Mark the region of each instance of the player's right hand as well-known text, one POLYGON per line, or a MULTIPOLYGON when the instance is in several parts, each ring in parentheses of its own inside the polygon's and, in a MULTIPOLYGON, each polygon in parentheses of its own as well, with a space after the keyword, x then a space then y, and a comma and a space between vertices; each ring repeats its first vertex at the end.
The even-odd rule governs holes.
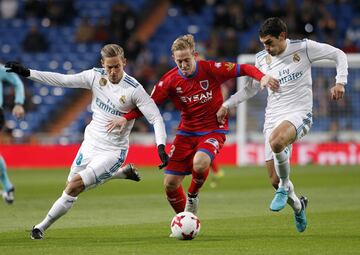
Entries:
POLYGON ((158 153, 159 157, 162 162, 163 163, 158 166, 160 170, 161 169, 164 168, 168 163, 169 156, 167 154, 165 150, 165 146, 164 144, 160 144, 159 146, 158 144, 158 153))
POLYGON ((265 88, 266 87, 270 88, 272 91, 277 92, 279 91, 279 81, 276 79, 269 75, 266 75, 262 77, 260 81, 261 89, 265 88))
POLYGON ((220 124, 224 125, 222 124, 225 124, 225 120, 228 113, 228 108, 227 108, 223 106, 221 106, 219 110, 218 110, 216 114, 217 118, 217 120, 220 124))
POLYGON ((127 119, 123 117, 119 117, 117 118, 112 120, 108 122, 107 126, 106 124, 107 131, 108 133, 112 132, 117 127, 120 134, 124 128, 125 127, 127 123, 127 119))
POLYGON ((25 111, 22 105, 18 104, 15 104, 14 108, 12 110, 12 114, 18 119, 23 118, 25 115, 25 111))
POLYGON ((9 68, 5 71, 8 72, 13 72, 18 74, 24 77, 26 77, 30 76, 30 70, 22 65, 21 63, 12 61, 11 62, 7 62, 5 65, 5 68, 9 68))

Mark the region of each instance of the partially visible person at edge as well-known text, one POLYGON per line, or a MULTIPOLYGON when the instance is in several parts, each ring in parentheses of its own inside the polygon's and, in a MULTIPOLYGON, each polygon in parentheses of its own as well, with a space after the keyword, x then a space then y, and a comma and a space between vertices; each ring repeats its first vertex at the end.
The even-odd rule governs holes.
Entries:
MULTIPOLYGON (((14 106, 12 110, 12 114, 18 119, 23 118, 25 114, 25 111, 23 106, 25 99, 24 87, 23 83, 17 74, 12 73, 8 73, 2 64, 0 64, 0 132, 5 125, 5 117, 3 107, 3 82, 6 82, 14 87, 15 93, 14 102, 14 106)), ((0 181, 3 188, 2 196, 6 204, 13 204, 15 197, 15 187, 10 180, 7 172, 7 168, 6 163, 4 158, 0 154, 0 181)))
MULTIPOLYGON (((336 83, 330 90, 332 100, 339 100, 343 98, 347 81, 348 70, 347 58, 344 52, 330 45, 313 41, 308 39, 298 40, 287 39, 287 26, 281 19, 274 17, 266 20, 261 26, 259 32, 260 41, 266 49, 256 54, 255 64, 261 71, 278 79, 280 83, 280 91, 272 91, 268 89, 268 95, 264 127, 266 166, 273 186, 276 190, 275 196, 270 205, 270 211, 281 211, 287 203, 294 209, 296 229, 300 232, 306 231, 307 221, 305 211, 308 201, 306 197, 298 197, 295 193, 294 186, 289 177, 290 173, 290 160, 293 143, 307 134, 312 125, 312 110, 313 104, 312 91, 311 64, 315 61, 328 59, 336 62, 336 83)), ((254 96, 261 88, 255 83, 249 82, 246 86, 228 99, 217 112, 218 123, 226 123, 228 109, 254 96)))

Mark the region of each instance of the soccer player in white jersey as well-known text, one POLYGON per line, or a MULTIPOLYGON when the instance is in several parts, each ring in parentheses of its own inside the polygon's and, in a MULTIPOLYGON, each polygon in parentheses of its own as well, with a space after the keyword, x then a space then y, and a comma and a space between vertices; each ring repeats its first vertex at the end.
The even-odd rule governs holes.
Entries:
MULTIPOLYGON (((299 232, 303 232, 307 225, 305 210, 307 203, 307 198, 303 197, 299 198, 295 195, 294 186, 289 178, 290 168, 291 144, 307 134, 312 124, 312 107, 313 103, 312 92, 311 66, 312 62, 325 59, 332 60, 336 63, 336 82, 330 91, 332 100, 339 100, 343 98, 347 81, 348 67, 346 55, 341 50, 330 45, 306 39, 302 40, 287 40, 287 26, 280 18, 269 18, 262 25, 259 31, 260 40, 266 49, 256 54, 255 65, 264 73, 278 78, 280 86, 279 91, 272 91, 268 89, 268 95, 264 126, 266 166, 273 185, 276 190, 275 196, 270 205, 271 211, 280 211, 287 203, 294 209, 296 227, 299 232)), ((229 109, 255 95, 262 88, 257 84, 250 82, 225 102, 217 113, 218 121, 222 123, 229 109)))
MULTIPOLYGON (((25 99, 24 87, 23 83, 20 78, 16 74, 12 73, 7 73, 6 70, 2 64, 0 64, 0 132, 5 125, 5 117, 3 109, 3 82, 6 82, 14 87, 15 94, 14 101, 14 106, 12 110, 12 114, 18 119, 25 117, 25 111, 23 106, 25 99)), ((3 191, 0 191, 0 195, 2 192, 2 196, 6 204, 12 204, 14 201, 15 188, 9 178, 6 165, 5 160, 1 154, 0 156, 0 182, 3 188, 3 191)))
POLYGON ((135 121, 129 121, 121 131, 114 120, 137 106, 150 123, 154 126, 156 142, 158 146, 158 152, 163 165, 167 165, 168 157, 165 151, 166 134, 163 120, 157 107, 154 102, 139 83, 135 79, 124 72, 126 62, 123 49, 115 44, 108 44, 101 49, 102 64, 103 68, 95 68, 72 75, 66 75, 57 73, 32 70, 28 69, 16 62, 7 63, 8 72, 14 72, 33 80, 55 86, 74 88, 83 88, 92 90, 93 96, 91 107, 93 113, 92 120, 85 129, 84 140, 71 167, 66 186, 61 196, 53 205, 43 220, 38 224, 34 226, 31 232, 31 239, 42 239, 45 230, 49 228, 54 222, 70 210, 80 193, 90 188, 95 187, 111 179, 129 179, 137 181, 141 179, 132 164, 121 167, 128 153, 129 141, 129 135, 135 121))

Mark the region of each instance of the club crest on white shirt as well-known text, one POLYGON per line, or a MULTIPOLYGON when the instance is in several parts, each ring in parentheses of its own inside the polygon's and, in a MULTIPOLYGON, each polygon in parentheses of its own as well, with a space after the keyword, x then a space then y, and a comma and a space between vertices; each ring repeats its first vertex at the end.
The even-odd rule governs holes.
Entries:
POLYGON ((105 78, 101 78, 99 81, 100 86, 105 86, 107 84, 107 80, 105 78))
POLYGON ((299 55, 300 54, 295 53, 293 56, 293 61, 296 63, 300 61, 301 59, 299 55))
POLYGON ((209 86, 209 81, 207 80, 202 80, 204 81, 200 81, 200 85, 203 90, 207 90, 209 86))
POLYGON ((125 104, 126 103, 126 99, 125 95, 122 95, 119 100, 120 103, 125 104))

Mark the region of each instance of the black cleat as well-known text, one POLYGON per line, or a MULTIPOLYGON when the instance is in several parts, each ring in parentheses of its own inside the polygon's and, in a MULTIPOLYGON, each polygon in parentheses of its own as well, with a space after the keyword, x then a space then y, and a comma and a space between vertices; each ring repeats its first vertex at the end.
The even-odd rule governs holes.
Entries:
POLYGON ((45 238, 43 236, 43 232, 39 229, 34 226, 31 231, 30 236, 31 239, 34 240, 36 239, 37 240, 45 238))
POLYGON ((126 165, 124 170, 123 171, 123 172, 126 176, 125 180, 126 179, 132 180, 138 182, 142 179, 141 178, 135 166, 131 163, 127 165, 126 165))
POLYGON ((14 199, 15 187, 13 187, 7 192, 3 191, 2 196, 5 202, 6 203, 10 205, 14 202, 14 199))
POLYGON ((307 197, 303 196, 302 196, 299 198, 305 209, 307 208, 308 201, 309 201, 307 197))

